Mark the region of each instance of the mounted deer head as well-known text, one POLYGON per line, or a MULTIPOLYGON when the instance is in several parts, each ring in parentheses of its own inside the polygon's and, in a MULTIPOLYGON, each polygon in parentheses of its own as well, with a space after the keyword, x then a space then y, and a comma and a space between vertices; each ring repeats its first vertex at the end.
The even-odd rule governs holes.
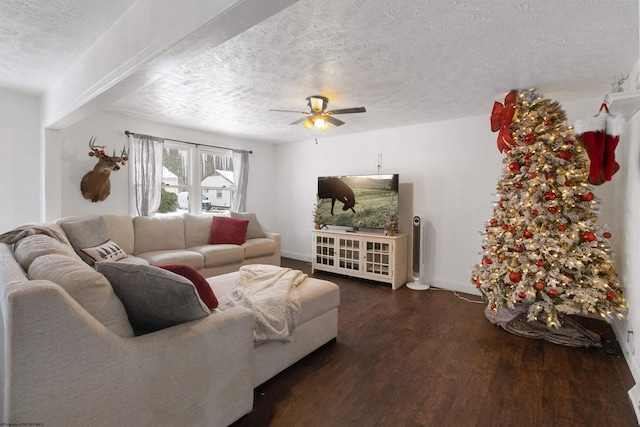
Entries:
POLYGON ((125 165, 128 158, 128 152, 124 146, 120 156, 116 157, 114 149, 113 157, 105 154, 104 147, 95 145, 96 138, 92 137, 89 142, 90 152, 88 153, 90 157, 97 157, 98 163, 94 166, 93 170, 85 174, 81 181, 80 188, 84 198, 96 202, 105 200, 110 195, 110 181, 109 179, 111 171, 116 171, 120 169, 119 164, 125 165))

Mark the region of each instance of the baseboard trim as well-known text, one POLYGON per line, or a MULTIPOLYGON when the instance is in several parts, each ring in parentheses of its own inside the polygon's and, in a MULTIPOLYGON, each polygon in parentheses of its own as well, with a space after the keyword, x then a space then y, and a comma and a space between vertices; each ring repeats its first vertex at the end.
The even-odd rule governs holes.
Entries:
POLYGON ((311 258, 310 256, 298 253, 285 251, 281 251, 281 256, 283 257, 292 259, 305 262, 311 262, 311 258))

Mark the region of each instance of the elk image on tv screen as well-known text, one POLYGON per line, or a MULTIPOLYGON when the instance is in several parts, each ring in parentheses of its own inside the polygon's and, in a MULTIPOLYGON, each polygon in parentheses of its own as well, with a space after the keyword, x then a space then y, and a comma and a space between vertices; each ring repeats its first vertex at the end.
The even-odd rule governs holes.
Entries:
POLYGON ((318 197, 321 203, 320 208, 323 225, 331 226, 350 227, 356 229, 384 229, 387 215, 392 208, 398 214, 398 174, 389 174, 387 175, 355 175, 318 177, 318 197))

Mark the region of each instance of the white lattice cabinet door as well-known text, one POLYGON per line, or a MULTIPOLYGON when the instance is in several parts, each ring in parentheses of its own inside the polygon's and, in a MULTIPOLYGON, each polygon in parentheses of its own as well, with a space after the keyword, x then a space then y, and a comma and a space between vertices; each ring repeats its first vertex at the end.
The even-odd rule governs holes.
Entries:
POLYGON ((382 282, 389 283, 395 290, 407 282, 407 268, 408 240, 407 235, 403 233, 393 236, 385 236, 381 234, 359 232, 355 233, 337 230, 313 230, 312 249, 312 272, 316 270, 325 271, 382 282))

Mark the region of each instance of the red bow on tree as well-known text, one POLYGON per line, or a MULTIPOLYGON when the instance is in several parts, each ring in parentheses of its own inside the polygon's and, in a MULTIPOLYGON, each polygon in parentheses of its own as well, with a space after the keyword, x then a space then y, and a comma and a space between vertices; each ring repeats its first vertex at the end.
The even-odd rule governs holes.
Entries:
POLYGON ((499 131, 497 142, 498 148, 501 153, 509 149, 509 145, 514 147, 515 143, 509 131, 509 127, 513 119, 515 112, 515 108, 517 96, 517 91, 511 91, 506 95, 504 104, 495 101, 491 116, 491 130, 494 132, 499 131))

